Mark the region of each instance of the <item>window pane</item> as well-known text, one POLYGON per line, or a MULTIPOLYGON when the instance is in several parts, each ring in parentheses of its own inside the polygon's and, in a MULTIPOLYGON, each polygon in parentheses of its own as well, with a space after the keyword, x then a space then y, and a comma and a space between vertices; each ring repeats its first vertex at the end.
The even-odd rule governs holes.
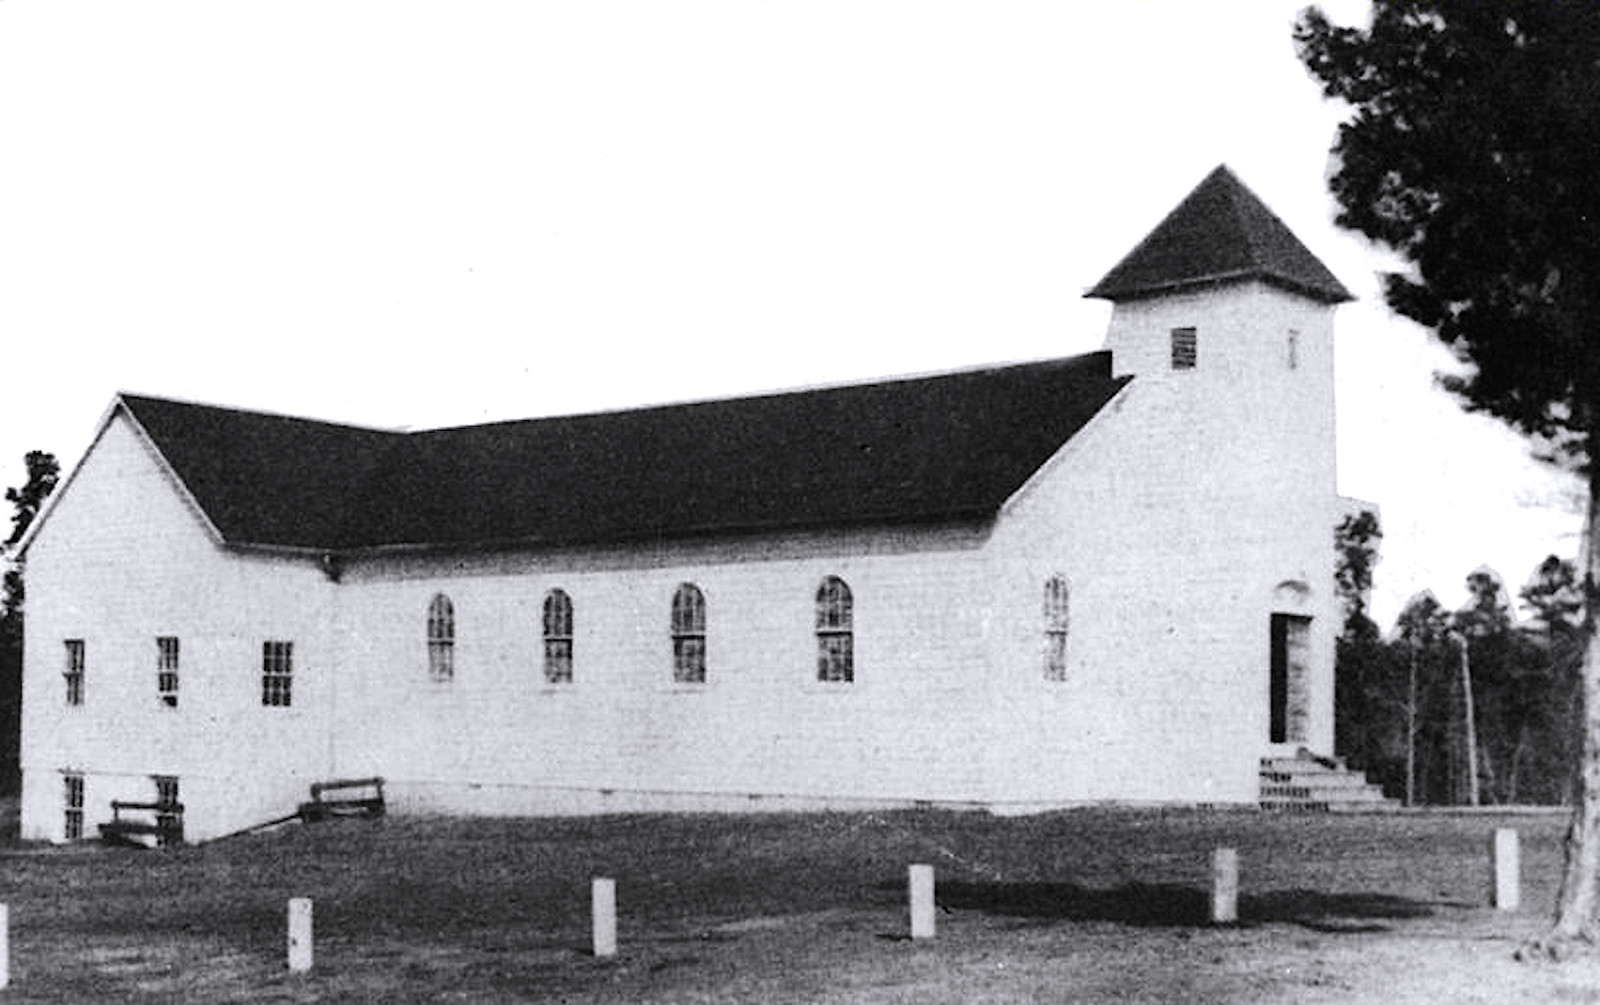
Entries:
POLYGON ((544 643, 544 671, 547 682, 554 684, 572 682, 572 643, 570 639, 546 639, 544 643))
POLYGON ((674 639, 674 681, 681 683, 704 683, 706 676, 706 644, 703 636, 679 636, 674 639))
POLYGON ((847 633, 819 634, 818 679, 824 682, 842 682, 847 683, 853 681, 853 637, 847 633))
POLYGON ((572 626, 573 616, 570 598, 564 591, 557 589, 549 592, 545 599, 543 613, 543 632, 545 637, 570 637, 573 631, 572 626))

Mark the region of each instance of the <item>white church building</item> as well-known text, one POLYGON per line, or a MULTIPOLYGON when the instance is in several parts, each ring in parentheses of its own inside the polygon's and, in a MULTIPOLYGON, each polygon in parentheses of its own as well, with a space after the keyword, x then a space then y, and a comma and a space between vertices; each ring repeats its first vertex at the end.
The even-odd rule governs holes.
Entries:
POLYGON ((1075 357, 698 403, 415 432, 388 431, 126 394, 114 398, 86 452, 19 546, 27 581, 21 811, 25 839, 90 837, 117 800, 181 802, 185 837, 205 840, 293 811, 316 781, 381 775, 393 811, 513 814, 775 809, 930 804, 1024 812, 1091 802, 1256 804, 1263 756, 1333 747, 1334 529, 1346 508, 1336 492, 1333 315, 1348 291, 1229 170, 1219 167, 1088 294, 1114 304, 1103 351, 1075 357))

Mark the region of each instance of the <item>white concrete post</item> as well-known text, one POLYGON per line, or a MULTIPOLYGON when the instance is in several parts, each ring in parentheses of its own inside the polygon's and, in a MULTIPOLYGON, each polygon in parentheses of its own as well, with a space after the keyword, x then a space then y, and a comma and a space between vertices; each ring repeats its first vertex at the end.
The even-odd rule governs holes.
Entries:
POLYGON ((914 864, 909 867, 909 890, 912 939, 929 939, 935 936, 935 887, 933 866, 924 864, 914 864))
POLYGON ((313 924, 312 901, 307 898, 293 898, 288 903, 288 969, 294 973, 305 973, 313 968, 313 924))
POLYGON ((8 905, 0 903, 0 989, 8 988, 10 983, 9 923, 8 905))
POLYGON ((592 883, 592 927, 594 956, 600 958, 613 957, 617 952, 616 929, 616 909, 615 880, 608 878, 595 878, 592 883))
POLYGON ((1498 828, 1493 835, 1494 907, 1503 911, 1517 911, 1520 906, 1520 852, 1518 831, 1510 828, 1498 828))
POLYGON ((1213 851, 1212 869, 1211 922, 1215 924, 1232 924, 1238 921, 1237 905, 1239 885, 1238 857, 1235 848, 1218 848, 1213 851))

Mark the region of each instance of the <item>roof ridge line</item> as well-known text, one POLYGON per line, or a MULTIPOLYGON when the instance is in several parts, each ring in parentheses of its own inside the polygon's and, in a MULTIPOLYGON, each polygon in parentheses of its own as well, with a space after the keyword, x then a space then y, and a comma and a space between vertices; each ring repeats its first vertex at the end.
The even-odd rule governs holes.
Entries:
POLYGON ((403 427, 377 425, 309 416, 259 408, 223 404, 175 396, 118 390, 114 396, 120 401, 129 398, 195 408, 274 419, 278 419, 345 429, 402 436, 410 431, 403 427))
POLYGON ((883 387, 1047 365, 1071 363, 1109 354, 1109 350, 1101 348, 1065 356, 1049 356, 1000 362, 979 363, 944 369, 846 379, 832 382, 798 385, 717 396, 676 399, 643 404, 577 411, 401 430, 407 436, 424 435, 557 420, 571 420, 728 404, 736 402, 749 402, 873 387, 883 387))

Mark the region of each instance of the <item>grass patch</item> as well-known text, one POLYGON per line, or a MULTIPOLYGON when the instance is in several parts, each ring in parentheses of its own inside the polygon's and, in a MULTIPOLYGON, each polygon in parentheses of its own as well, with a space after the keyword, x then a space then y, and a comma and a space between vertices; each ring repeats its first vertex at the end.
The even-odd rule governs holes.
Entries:
POLYGON ((1507 1001, 1503 981, 1523 981, 1548 1000, 1600 1001, 1600 978, 1585 961, 1563 967, 1520 967, 1509 960, 1516 941, 1536 932, 1553 907, 1563 818, 1429 815, 1286 817, 1240 812, 1085 810, 1022 818, 934 812, 649 816, 526 820, 403 818, 334 821, 165 851, 10 846, 1 856, 0 895, 12 918, 13 1001, 743 1001, 1318 1000, 1402 1001, 1414 985, 1421 1000, 1507 1001), (1489 837, 1498 825, 1522 831, 1525 910, 1514 917, 1489 911, 1489 837), (1206 926, 1210 852, 1220 845, 1238 849, 1242 875, 1239 926, 1206 926), (906 940, 906 866, 930 862, 938 873, 939 935, 931 943, 906 940), (589 956, 589 881, 599 875, 617 880, 620 954, 613 962, 589 956), (285 904, 298 895, 315 900, 316 970, 298 978, 285 972, 285 904))

